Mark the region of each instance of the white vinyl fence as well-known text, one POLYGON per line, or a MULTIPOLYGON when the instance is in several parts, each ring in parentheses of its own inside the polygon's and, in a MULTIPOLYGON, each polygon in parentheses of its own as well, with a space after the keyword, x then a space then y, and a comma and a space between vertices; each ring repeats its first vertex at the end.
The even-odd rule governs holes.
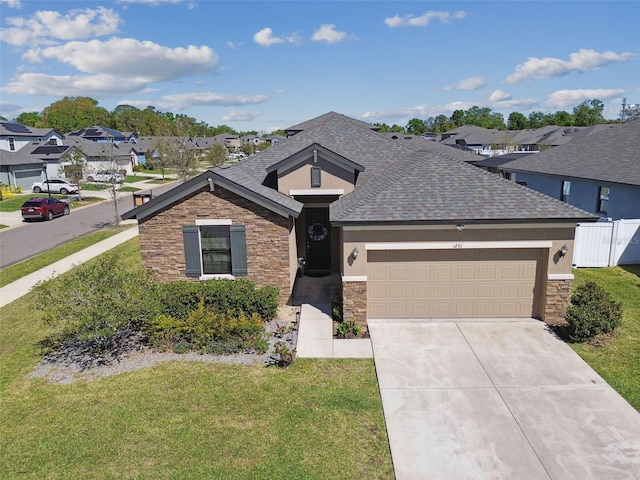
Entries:
POLYGON ((632 219, 630 220, 619 220, 611 222, 583 223, 577 225, 574 246, 574 250, 572 263, 576 267, 603 267, 619 265, 640 264, 640 219, 632 219))

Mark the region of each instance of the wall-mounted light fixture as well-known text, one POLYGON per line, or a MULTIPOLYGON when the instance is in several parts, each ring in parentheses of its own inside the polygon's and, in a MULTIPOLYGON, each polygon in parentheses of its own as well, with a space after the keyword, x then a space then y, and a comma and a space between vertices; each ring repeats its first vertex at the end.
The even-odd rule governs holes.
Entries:
POLYGON ((456 227, 456 228, 458 232, 462 232, 463 229, 464 231, 465 225, 461 224, 460 225, 459 223, 456 227))
POLYGON ((567 254, 569 249, 567 245, 566 246, 566 242, 561 248, 558 253, 560 257, 565 257, 567 254))
POLYGON ((354 247, 351 253, 352 258, 355 259, 356 259, 359 253, 359 249, 358 251, 357 247, 354 247))

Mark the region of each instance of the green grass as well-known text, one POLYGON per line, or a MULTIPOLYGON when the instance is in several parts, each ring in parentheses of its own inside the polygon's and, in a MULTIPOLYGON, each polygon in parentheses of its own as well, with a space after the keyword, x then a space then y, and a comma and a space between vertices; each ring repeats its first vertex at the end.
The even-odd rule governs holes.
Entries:
POLYGON ((141 189, 134 187, 129 186, 125 186, 118 189, 119 192, 133 192, 138 191, 141 189))
POLYGON ((17 280, 38 270, 48 266, 70 255, 101 241, 125 230, 132 227, 128 226, 126 227, 108 228, 99 230, 88 234, 49 250, 30 259, 5 268, 0 270, 0 288, 5 286, 17 280))
POLYGON ((153 179, 155 177, 145 175, 143 174, 139 174, 137 175, 129 175, 125 176, 124 183, 135 183, 153 179))
POLYGON ((573 349, 588 363, 637 410, 640 411, 640 265, 630 266, 593 269, 576 269, 575 274, 575 286, 590 281, 594 281, 609 291, 615 300, 622 303, 623 311, 623 318, 621 324, 612 335, 596 338, 594 342, 579 344, 570 344, 573 349))
MULTIPOLYGON (((318 360, 298 359, 288 368, 173 362, 110 377, 57 386, 28 376, 39 360, 37 342, 47 334, 40 321, 42 314, 36 299, 27 295, 0 310, 0 477, 27 479, 130 479, 201 478, 252 479, 393 479, 393 472, 373 360, 318 360)), ((117 247, 127 265, 139 267, 139 248, 136 238, 117 247)))

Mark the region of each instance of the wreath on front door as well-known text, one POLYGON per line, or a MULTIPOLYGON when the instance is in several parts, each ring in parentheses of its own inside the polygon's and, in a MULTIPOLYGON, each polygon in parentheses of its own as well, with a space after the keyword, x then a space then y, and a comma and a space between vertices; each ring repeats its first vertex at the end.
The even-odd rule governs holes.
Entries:
POLYGON ((323 225, 319 223, 315 223, 308 227, 308 235, 311 240, 318 242, 322 241, 326 239, 328 235, 328 228, 323 225))

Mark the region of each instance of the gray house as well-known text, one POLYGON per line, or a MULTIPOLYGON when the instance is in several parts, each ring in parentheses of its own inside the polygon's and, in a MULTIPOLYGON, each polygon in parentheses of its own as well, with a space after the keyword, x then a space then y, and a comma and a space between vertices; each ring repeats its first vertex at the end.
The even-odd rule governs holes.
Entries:
POLYGON ((558 146, 550 150, 521 158, 503 164, 499 167, 507 177, 532 189, 605 218, 618 219, 627 218, 640 218, 640 120, 635 120, 624 124, 602 130, 587 136, 576 138, 569 144, 558 146))

